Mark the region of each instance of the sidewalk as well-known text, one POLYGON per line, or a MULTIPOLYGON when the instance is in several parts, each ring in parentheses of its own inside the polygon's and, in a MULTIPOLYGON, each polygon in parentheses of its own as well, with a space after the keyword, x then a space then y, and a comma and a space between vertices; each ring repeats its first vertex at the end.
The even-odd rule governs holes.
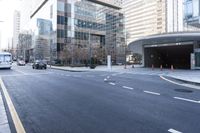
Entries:
POLYGON ((8 121, 5 108, 3 101, 1 91, 0 94, 0 133, 11 133, 8 121))
POLYGON ((128 64, 125 70, 124 67, 125 66, 112 66, 112 69, 110 70, 106 67, 108 66, 98 66, 94 69, 90 69, 89 67, 63 67, 53 66, 50 68, 56 69, 68 71, 75 71, 79 72, 84 71, 108 71, 124 73, 140 74, 147 75, 160 75, 169 77, 180 80, 187 82, 198 84, 200 84, 200 70, 176 70, 164 69, 161 71, 160 69, 156 69, 152 70, 151 68, 141 68, 137 67, 133 68, 129 65, 128 64))

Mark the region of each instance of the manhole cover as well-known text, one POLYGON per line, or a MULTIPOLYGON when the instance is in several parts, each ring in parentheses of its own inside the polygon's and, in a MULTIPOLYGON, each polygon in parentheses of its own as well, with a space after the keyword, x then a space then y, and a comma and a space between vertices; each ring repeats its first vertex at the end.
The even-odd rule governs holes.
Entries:
POLYGON ((194 92, 192 90, 184 89, 173 89, 178 92, 190 93, 194 92))

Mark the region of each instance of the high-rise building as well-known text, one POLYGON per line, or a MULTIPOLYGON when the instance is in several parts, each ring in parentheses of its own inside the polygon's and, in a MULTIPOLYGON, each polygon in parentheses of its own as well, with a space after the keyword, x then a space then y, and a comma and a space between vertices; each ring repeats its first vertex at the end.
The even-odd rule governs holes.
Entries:
POLYGON ((138 39, 149 35, 165 33, 166 32, 173 32, 182 31, 183 29, 183 12, 182 14, 183 9, 182 0, 131 0, 124 0, 123 3, 123 8, 125 15, 125 25, 127 34, 129 35, 127 39, 128 43, 138 39))
POLYGON ((166 14, 166 20, 167 18, 166 23, 167 27, 166 32, 176 32, 183 31, 183 0, 166 0, 166 10, 167 8, 166 12, 167 16, 166 14))
POLYGON ((184 0, 184 22, 185 30, 188 31, 199 31, 200 29, 200 0, 184 0))
MULTIPOLYGON (((28 25, 26 29, 31 31, 33 42, 32 46, 34 49, 34 54, 33 52, 35 58, 41 58, 49 60, 53 60, 57 59, 61 60, 66 63, 78 63, 76 64, 84 63, 92 59, 97 62, 102 63, 106 62, 107 55, 111 55, 113 63, 124 63, 124 47, 125 41, 123 29, 124 29, 124 17, 119 3, 122 0, 111 0, 107 1, 103 0, 70 0, 66 1, 62 0, 36 0, 31 6, 30 12, 28 16, 30 20, 26 25, 28 25), (41 55, 41 52, 46 53, 41 55)), ((27 18, 23 20, 28 20, 27 18)))
POLYGON ((15 10, 14 12, 13 19, 13 39, 12 48, 13 50, 17 48, 18 42, 18 38, 20 31, 20 12, 15 10))
POLYGON ((0 51, 2 46, 1 43, 2 43, 1 40, 1 30, 0 33, 0 51))
POLYGON ((200 45, 199 32, 194 32, 200 28, 199 0, 137 0, 131 1, 125 0, 124 5, 126 7, 125 12, 126 20, 126 24, 127 30, 130 35, 129 43, 129 47, 131 51, 131 60, 136 63, 137 56, 140 57, 138 62, 141 66, 148 67, 158 67, 182 69, 200 69, 200 45))

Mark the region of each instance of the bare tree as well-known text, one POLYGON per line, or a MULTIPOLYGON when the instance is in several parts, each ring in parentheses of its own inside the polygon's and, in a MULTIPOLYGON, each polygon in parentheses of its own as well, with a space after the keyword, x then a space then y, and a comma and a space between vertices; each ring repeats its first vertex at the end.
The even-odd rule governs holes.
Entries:
POLYGON ((60 58, 62 61, 64 65, 68 65, 70 61, 71 57, 71 53, 69 48, 67 47, 68 46, 64 47, 63 51, 60 52, 60 58))

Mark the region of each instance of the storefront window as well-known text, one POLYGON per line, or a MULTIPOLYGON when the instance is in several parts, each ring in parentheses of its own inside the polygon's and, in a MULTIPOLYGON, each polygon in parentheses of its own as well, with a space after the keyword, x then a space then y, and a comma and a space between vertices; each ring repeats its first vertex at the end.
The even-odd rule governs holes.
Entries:
POLYGON ((200 67, 200 52, 196 52, 198 53, 195 53, 195 65, 196 67, 200 67))

